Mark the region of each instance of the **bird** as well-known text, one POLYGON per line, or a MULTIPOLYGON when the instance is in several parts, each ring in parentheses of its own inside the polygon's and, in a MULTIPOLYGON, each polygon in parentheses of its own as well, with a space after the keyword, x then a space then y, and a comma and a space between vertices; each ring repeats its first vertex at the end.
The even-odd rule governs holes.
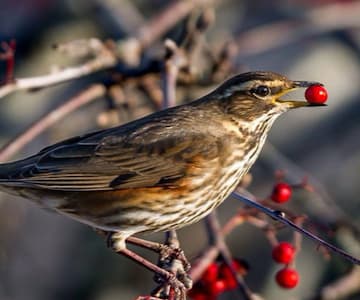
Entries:
MULTIPOLYGON (((303 100, 282 100, 282 96, 296 89, 322 84, 310 81, 293 81, 277 73, 266 71, 255 71, 237 75, 227 80, 210 93, 192 102, 162 110, 120 126, 73 137, 44 148, 36 154, 17 161, 0 164, 0 190, 29 199, 43 207, 67 216, 92 227, 110 233, 113 249, 139 261, 126 246, 126 240, 139 233, 175 230, 199 221, 221 204, 232 192, 257 159, 272 125, 279 116, 291 109, 315 106, 303 100)), ((159 270, 152 266, 152 270, 159 270)))

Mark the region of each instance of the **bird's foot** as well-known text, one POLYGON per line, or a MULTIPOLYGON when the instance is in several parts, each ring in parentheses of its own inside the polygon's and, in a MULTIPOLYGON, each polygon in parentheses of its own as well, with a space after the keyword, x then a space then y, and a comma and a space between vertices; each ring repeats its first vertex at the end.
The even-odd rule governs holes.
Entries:
POLYGON ((176 282, 165 281, 160 277, 156 274, 154 280, 160 284, 157 289, 151 294, 158 297, 163 297, 167 299, 186 299, 186 291, 192 287, 192 281, 187 272, 189 270, 190 266, 185 256, 183 251, 179 248, 174 247, 167 245, 162 245, 161 248, 158 264, 158 266, 174 275, 177 281, 182 283, 185 288, 180 287, 176 285, 176 282))
POLYGON ((160 254, 158 265, 160 267, 175 275, 178 280, 183 283, 186 288, 189 289, 192 287, 192 281, 190 277, 189 277, 187 273, 190 269, 190 265, 185 257, 184 252, 180 249, 173 249, 165 245, 163 250, 160 254))
POLYGON ((183 267, 183 268, 186 272, 190 270, 191 266, 184 253, 184 251, 180 248, 174 248, 170 246, 166 245, 163 244, 162 247, 160 254, 161 257, 165 257, 177 260, 181 262, 183 267))
POLYGON ((180 248, 174 247, 164 244, 145 240, 135 237, 130 237, 126 239, 126 242, 145 248, 153 251, 157 253, 159 253, 160 257, 164 257, 169 258, 180 260, 182 262, 185 271, 189 271, 191 267, 191 266, 185 255, 183 250, 180 248))
POLYGON ((183 252, 181 249, 174 249, 169 246, 132 237, 127 238, 122 236, 120 233, 109 233, 107 240, 107 245, 117 253, 126 256, 151 271, 155 273, 155 280, 159 285, 152 293, 152 297, 156 297, 153 299, 164 299, 179 300, 186 299, 186 291, 192 287, 192 281, 187 274, 190 265, 187 261, 183 252), (125 241, 157 252, 160 256, 158 266, 132 251, 126 248, 125 241), (184 267, 183 261, 186 261, 186 267, 184 267))

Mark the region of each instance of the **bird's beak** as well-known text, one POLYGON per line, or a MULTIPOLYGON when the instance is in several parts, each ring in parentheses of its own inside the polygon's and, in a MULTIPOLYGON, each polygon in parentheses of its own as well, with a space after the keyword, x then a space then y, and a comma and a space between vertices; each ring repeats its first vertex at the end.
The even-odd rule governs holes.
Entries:
POLYGON ((313 85, 319 85, 324 86, 321 83, 312 81, 292 81, 291 87, 282 91, 278 96, 275 102, 278 103, 282 104, 286 104, 290 109, 294 108, 305 107, 322 106, 326 106, 326 104, 316 104, 310 103, 306 101, 288 100, 284 100, 280 99, 280 97, 290 92, 300 88, 307 88, 313 85))

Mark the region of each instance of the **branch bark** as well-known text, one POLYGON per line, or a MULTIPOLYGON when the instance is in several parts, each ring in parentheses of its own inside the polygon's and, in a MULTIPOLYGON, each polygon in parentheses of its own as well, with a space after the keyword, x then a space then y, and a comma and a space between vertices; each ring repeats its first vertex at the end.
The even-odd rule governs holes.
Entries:
POLYGON ((11 141, 0 149, 0 161, 6 161, 13 155, 22 149, 23 147, 37 136, 60 120, 73 111, 79 108, 84 105, 89 103, 105 95, 106 89, 102 84, 96 84, 91 86, 87 89, 81 92, 76 96, 72 98, 37 121, 22 133, 16 137, 11 141))

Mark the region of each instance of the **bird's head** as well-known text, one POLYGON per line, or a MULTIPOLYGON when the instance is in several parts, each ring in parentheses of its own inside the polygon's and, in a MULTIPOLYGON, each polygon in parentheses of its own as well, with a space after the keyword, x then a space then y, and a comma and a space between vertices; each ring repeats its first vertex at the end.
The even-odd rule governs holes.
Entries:
POLYGON ((321 85, 320 83, 308 81, 293 81, 277 73, 258 71, 245 73, 233 77, 225 82, 212 93, 219 101, 227 113, 233 114, 242 119, 249 121, 268 115, 278 115, 290 109, 302 107, 320 106, 311 104, 304 100, 297 101, 295 100, 287 100, 281 99, 282 96, 298 88, 306 88, 312 85, 321 85))

